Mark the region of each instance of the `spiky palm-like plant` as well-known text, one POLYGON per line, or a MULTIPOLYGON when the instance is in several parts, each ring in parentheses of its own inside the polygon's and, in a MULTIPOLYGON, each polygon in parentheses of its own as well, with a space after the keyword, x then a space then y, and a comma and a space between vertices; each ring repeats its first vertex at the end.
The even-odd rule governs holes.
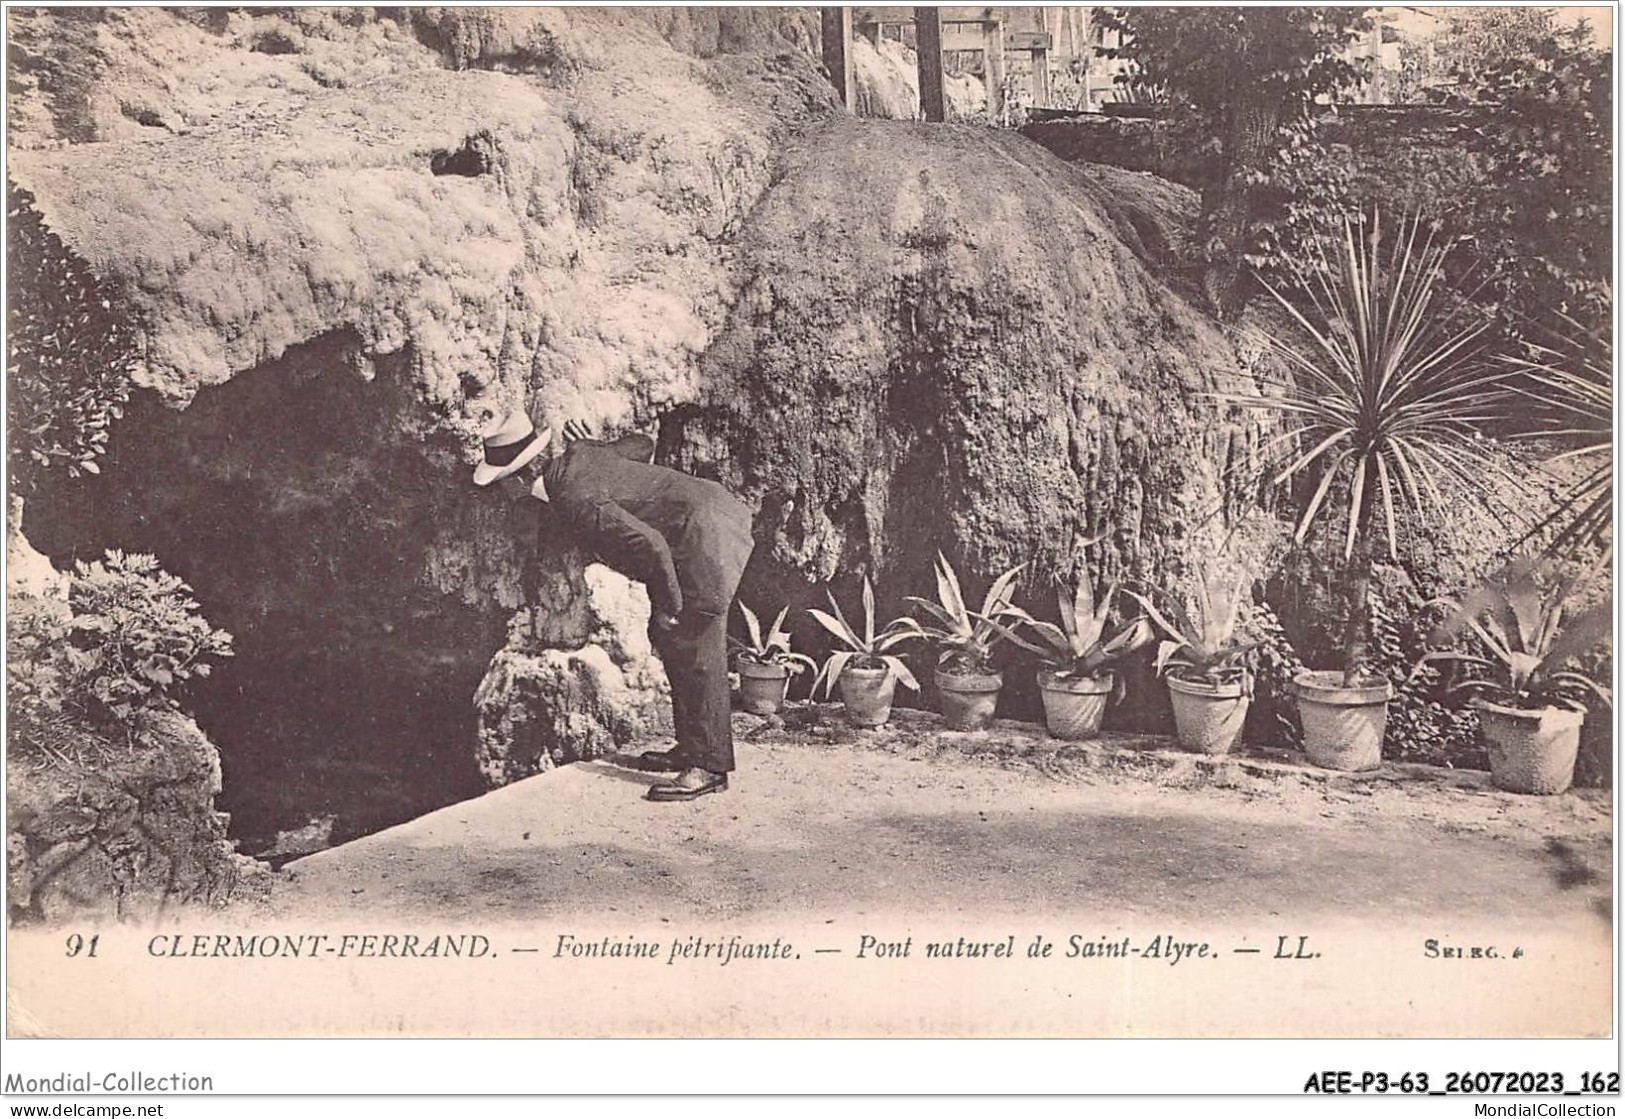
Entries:
POLYGON ((1507 358, 1512 390, 1519 397, 1517 438, 1551 442, 1562 448, 1551 462, 1575 462, 1582 469, 1556 508, 1536 526, 1531 535, 1553 532, 1548 551, 1554 554, 1589 548, 1611 553, 1613 521, 1613 389, 1611 340, 1563 316, 1566 327, 1554 346, 1531 344, 1527 354, 1507 358))
POLYGON ((1114 628, 1109 620, 1115 610, 1119 588, 1113 580, 1098 594, 1087 561, 1081 563, 1076 581, 1070 589, 1062 583, 1056 589, 1059 625, 1039 620, 1018 607, 1011 607, 1004 616, 1025 624, 1043 644, 1030 643, 1014 631, 999 627, 1008 640, 1038 655, 1060 677, 1074 680, 1108 675, 1112 683, 1111 702, 1121 701, 1124 685, 1114 666, 1155 640, 1155 631, 1143 615, 1133 616, 1114 628))
POLYGON ((1417 216, 1401 220, 1390 235, 1375 212, 1370 219, 1347 220, 1331 254, 1323 250, 1283 288, 1263 285, 1301 329, 1301 337, 1266 333, 1266 346, 1285 365, 1285 376, 1265 376, 1268 393, 1222 393, 1225 402, 1282 413, 1288 429, 1265 447, 1266 458, 1284 462, 1270 484, 1281 484, 1305 475, 1317 476, 1295 531, 1300 542, 1328 508, 1339 481, 1347 493, 1344 557, 1350 564, 1349 610, 1344 642, 1344 683, 1358 682, 1369 628, 1368 598, 1373 548, 1368 538, 1379 515, 1391 557, 1399 558, 1398 508, 1408 507, 1423 516, 1445 509, 1444 487, 1453 482, 1468 493, 1482 491, 1485 476, 1505 474, 1488 451, 1482 428, 1504 416, 1507 375, 1487 355, 1488 319, 1447 301, 1446 260, 1452 247, 1417 216))

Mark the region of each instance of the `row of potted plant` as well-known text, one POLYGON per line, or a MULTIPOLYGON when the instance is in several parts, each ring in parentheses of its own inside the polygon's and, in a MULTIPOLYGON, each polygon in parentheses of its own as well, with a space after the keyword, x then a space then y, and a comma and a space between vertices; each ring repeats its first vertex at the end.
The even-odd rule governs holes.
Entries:
MULTIPOLYGON (((877 629, 873 588, 865 576, 860 630, 829 594, 830 609, 808 612, 840 644, 821 665, 791 648, 784 607, 767 630, 742 602, 749 642, 737 642, 742 702, 747 710, 770 715, 783 703, 791 676, 814 671, 812 694, 840 695, 850 722, 872 728, 888 721, 896 686, 921 687, 899 650, 908 641, 928 641, 937 647, 935 678, 945 726, 976 730, 992 719, 1004 678, 992 663, 995 648, 1005 640, 1041 658, 1037 679, 1049 733, 1058 739, 1084 740, 1099 734, 1106 708, 1124 694, 1119 662, 1156 642, 1155 669, 1168 686, 1179 744, 1207 755, 1227 753, 1240 738, 1254 690, 1249 655, 1258 643, 1245 637, 1252 576, 1214 566, 1195 581, 1190 597, 1165 592, 1161 606, 1150 596, 1110 583, 1098 593, 1086 565, 1074 584, 1057 590, 1058 624, 1036 618, 1012 601, 1020 566, 996 578, 977 609, 971 609, 952 565, 940 553, 935 564, 937 599, 907 598, 927 619, 898 616, 877 629), (1120 594, 1139 606, 1131 616, 1118 611, 1120 594)), ((1517 792, 1558 794, 1569 787, 1588 700, 1612 701, 1605 688, 1566 666, 1610 634, 1611 615, 1605 602, 1563 620, 1575 584, 1549 563, 1521 558, 1458 601, 1433 635, 1437 643, 1458 644, 1465 634, 1477 639, 1476 649, 1441 648, 1427 654, 1415 668, 1447 662, 1459 676, 1449 693, 1467 696, 1478 713, 1496 785, 1517 792)), ((1312 672, 1295 680, 1306 757, 1316 765, 1343 771, 1380 765, 1383 718, 1372 727, 1355 703, 1327 701, 1312 672)))
POLYGON ((771 714, 783 703, 791 677, 813 669, 812 694, 840 695, 851 723, 873 727, 887 722, 897 684, 918 692, 920 684, 898 650, 908 641, 928 641, 938 648, 934 677, 945 725, 957 730, 977 730, 992 719, 1004 681, 994 665, 994 649, 1005 640, 1036 655, 1041 663, 1037 678, 1050 734, 1074 741, 1098 735, 1107 706, 1124 695, 1117 664, 1162 637, 1155 666, 1170 681, 1182 743, 1205 752, 1223 752, 1238 738, 1252 690, 1242 658, 1250 646, 1233 638, 1243 587, 1240 582, 1218 601, 1205 585, 1193 610, 1180 604, 1165 613, 1140 594, 1109 584, 1098 594, 1086 565, 1074 584, 1057 589, 1058 623, 1040 620, 1012 601, 1020 566, 996 578, 977 610, 970 607, 953 566, 939 553, 935 566, 937 599, 907 598, 927 619, 900 616, 877 628, 872 583, 864 578, 860 629, 830 594, 830 609, 807 611, 839 644, 821 666, 790 647, 785 607, 765 630, 749 607, 741 603, 749 642, 736 640, 743 706, 754 713, 771 714), (1145 612, 1114 620, 1120 592, 1133 598, 1145 612))

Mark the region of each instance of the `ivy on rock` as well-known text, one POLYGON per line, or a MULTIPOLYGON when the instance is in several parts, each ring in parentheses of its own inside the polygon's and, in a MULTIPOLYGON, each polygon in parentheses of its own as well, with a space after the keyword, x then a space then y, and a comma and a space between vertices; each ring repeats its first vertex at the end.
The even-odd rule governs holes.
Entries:
POLYGON ((70 477, 99 472, 98 458, 105 452, 112 423, 120 418, 129 396, 136 351, 134 328, 108 288, 45 224, 29 193, 8 180, 8 218, 7 373, 11 492, 25 497, 32 493, 43 470, 63 470, 70 477))

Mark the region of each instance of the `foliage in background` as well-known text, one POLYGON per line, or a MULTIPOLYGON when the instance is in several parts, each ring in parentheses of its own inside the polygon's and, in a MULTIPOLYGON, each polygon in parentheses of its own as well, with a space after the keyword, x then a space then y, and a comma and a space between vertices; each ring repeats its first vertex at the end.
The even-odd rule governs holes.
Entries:
POLYGON ((1288 122, 1280 129, 1280 143, 1254 177, 1254 224, 1243 255, 1248 265, 1266 281, 1278 285, 1288 282, 1293 271, 1309 267, 1312 261, 1332 246, 1343 221, 1360 210, 1354 163, 1348 150, 1327 142, 1320 119, 1307 114, 1288 122))
MULTIPOLYGON (((1308 247, 1334 233, 1343 215, 1375 203, 1436 214, 1464 242, 1486 282, 1479 295, 1514 335, 1556 311, 1597 329, 1611 317, 1611 59, 1584 25, 1566 25, 1551 8, 1460 8, 1440 13, 1448 25, 1424 43, 1406 44, 1399 79, 1388 83, 1400 100, 1475 111, 1465 118, 1422 123, 1446 136, 1412 145, 1409 133, 1393 135, 1382 149, 1350 149, 1346 141, 1358 118, 1338 123, 1332 105, 1364 75, 1340 57, 1343 43, 1362 29, 1356 8, 1338 10, 1347 27, 1325 24, 1313 35, 1286 33, 1266 52, 1250 25, 1272 18, 1299 28, 1320 18, 1312 10, 1133 9, 1108 18, 1134 40, 1109 51, 1135 64, 1126 80, 1158 82, 1164 74, 1174 112, 1162 130, 1178 140, 1153 170, 1198 188, 1203 196, 1202 257, 1210 266, 1225 244, 1222 211, 1245 193, 1247 228, 1234 240, 1246 262, 1277 283, 1287 263, 1302 264, 1308 247), (1270 129, 1272 65, 1295 50, 1302 66, 1286 73, 1288 86, 1317 88, 1319 95, 1289 97, 1270 129)), ((1230 300, 1238 308, 1246 290, 1230 300)))
POLYGON ((1456 107, 1481 106, 1491 110, 1461 136, 1462 148, 1480 166, 1483 188, 1452 200, 1452 220, 1473 242, 1487 269, 1487 293, 1513 335, 1553 313, 1581 321, 1587 331, 1600 328, 1611 319, 1612 89, 1610 56, 1596 45, 1589 23, 1560 20, 1555 8, 1517 7, 1449 9, 1445 30, 1405 55, 1404 95, 1456 107))
POLYGON ((1252 654, 1253 698, 1248 714, 1245 732, 1247 740, 1282 747, 1295 748, 1301 745, 1302 729, 1292 685, 1305 666, 1275 612, 1268 604, 1260 603, 1253 607, 1250 630, 1256 644, 1252 654))
POLYGON ((1610 55, 1590 46, 1586 32, 1548 27, 1521 49, 1485 59, 1471 70, 1458 73, 1457 99, 1496 105, 1493 115, 1470 136, 1471 148, 1484 159, 1489 190, 1467 202, 1480 255, 1495 265, 1489 279, 1513 325, 1554 312, 1580 322, 1587 331, 1606 330, 1612 315, 1612 77, 1610 55))
POLYGON ((1602 326, 1611 316, 1611 59, 1596 44, 1589 22, 1561 18, 1555 8, 1513 6, 1435 9, 1446 25, 1425 42, 1406 45, 1395 89, 1398 100, 1487 109, 1457 134, 1459 152, 1479 170, 1477 190, 1439 194, 1437 212, 1447 215, 1457 233, 1470 241, 1486 272, 1485 295, 1514 334, 1553 311, 1583 321, 1589 330, 1602 326))
POLYGON ((7 372, 10 473, 12 493, 28 496, 42 470, 64 470, 69 477, 99 472, 97 459, 106 449, 109 430, 128 399, 136 344, 133 329, 104 287, 83 261, 69 251, 32 206, 32 196, 8 180, 8 220, 7 372))
POLYGON ((1196 118, 1205 132, 1220 138, 1223 159, 1213 182, 1204 185, 1200 241, 1204 289, 1216 314, 1233 319, 1245 305, 1244 257, 1253 247, 1258 187, 1269 179, 1272 159, 1283 145, 1283 128, 1300 126, 1316 99, 1331 96, 1357 85, 1363 69, 1343 56, 1348 43, 1370 25, 1364 8, 1271 7, 1113 8, 1105 11, 1104 24, 1119 34, 1122 44, 1103 53, 1132 62, 1132 80, 1166 90, 1175 117, 1196 118))
POLYGON ((142 710, 178 707, 178 693, 188 680, 209 675, 213 661, 233 655, 230 635, 207 624, 185 582, 161 570, 154 556, 110 551, 102 561, 77 563, 69 579, 67 602, 18 595, 7 623, 8 711, 17 724, 19 744, 61 749, 59 728, 66 724, 84 724, 105 734, 125 731, 142 710))
POLYGON ((1457 98, 1462 90, 1485 82, 1495 71, 1509 64, 1527 67, 1539 66, 1552 43, 1577 48, 1586 46, 1591 38, 1590 28, 1559 20, 1557 8, 1512 5, 1499 7, 1471 6, 1432 10, 1443 26, 1433 35, 1405 40, 1400 47, 1398 70, 1385 68, 1382 76, 1391 102, 1403 104, 1439 103, 1457 98))
POLYGON ((1371 622, 1370 661, 1373 670, 1395 684, 1383 744, 1384 758, 1459 768, 1488 769, 1488 758, 1479 736, 1477 715, 1473 710, 1446 703, 1448 682, 1435 666, 1418 663, 1427 651, 1428 636, 1444 615, 1439 603, 1425 603, 1408 587, 1394 594, 1374 593, 1370 604, 1371 622))

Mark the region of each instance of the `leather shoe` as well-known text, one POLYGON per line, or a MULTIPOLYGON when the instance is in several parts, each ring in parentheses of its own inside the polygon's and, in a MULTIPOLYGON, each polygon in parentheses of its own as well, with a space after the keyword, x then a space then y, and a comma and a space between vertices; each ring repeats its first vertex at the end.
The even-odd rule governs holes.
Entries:
POLYGON ((690 768, 682 771, 674 781, 651 786, 646 795, 648 800, 660 802, 692 800, 704 795, 725 790, 728 785, 727 774, 715 773, 696 768, 690 768))

